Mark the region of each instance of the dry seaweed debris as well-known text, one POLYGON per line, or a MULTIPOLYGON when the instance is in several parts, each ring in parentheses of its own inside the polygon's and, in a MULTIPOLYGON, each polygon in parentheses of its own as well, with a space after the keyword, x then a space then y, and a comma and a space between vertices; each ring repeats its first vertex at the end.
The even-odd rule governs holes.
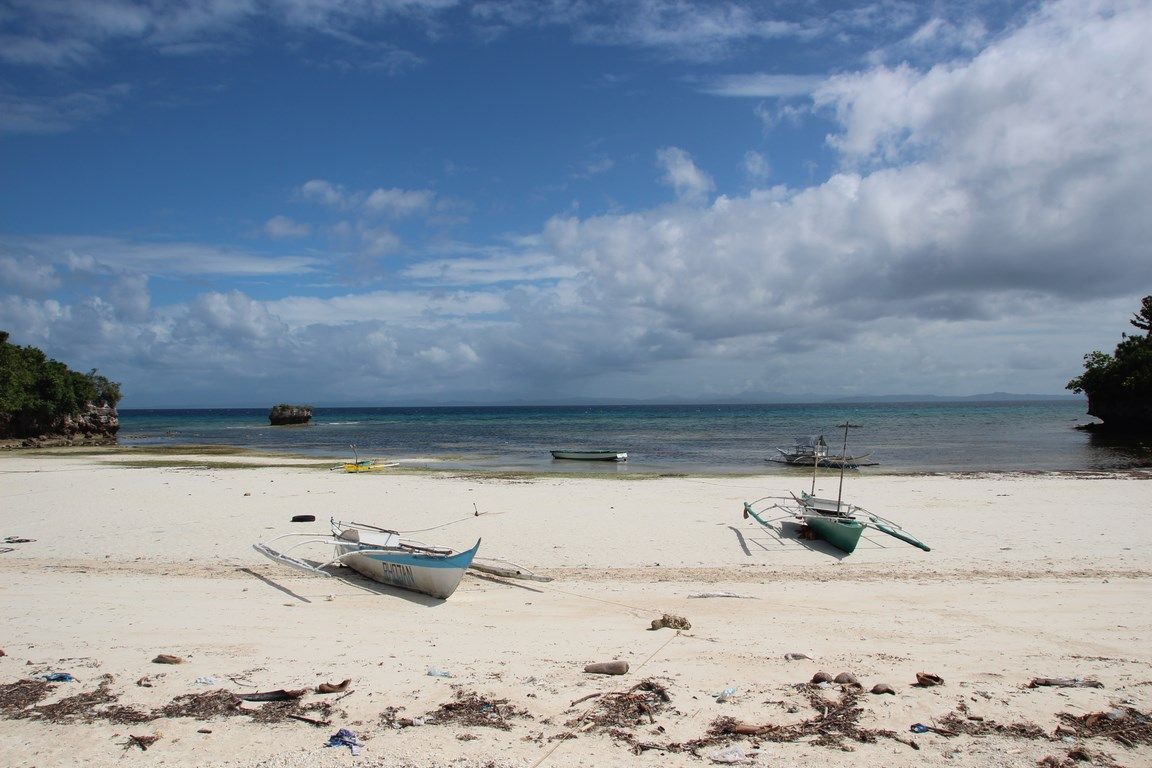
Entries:
POLYGON ((1106 753, 1090 752, 1081 746, 1070 748, 1065 758, 1049 755, 1039 760, 1037 764, 1040 768, 1078 768, 1087 764, 1104 768, 1123 768, 1120 764, 1116 763, 1112 756, 1106 753))
POLYGON ((14 682, 0 685, 0 715, 7 719, 17 719, 27 717, 31 714, 30 708, 46 697, 53 690, 58 686, 42 680, 24 679, 14 682))
POLYGON ((398 721, 398 715, 405 708, 394 706, 387 706, 381 713, 378 721, 381 726, 387 728, 397 728, 401 727, 398 721))
POLYGON ((317 701, 304 705, 298 700, 270 702, 255 710, 243 709, 238 711, 250 715, 254 722, 269 723, 279 722, 289 719, 296 719, 315 724, 319 724, 330 721, 333 707, 329 701, 317 701))
POLYGON ((40 719, 55 723, 78 722, 90 723, 100 720, 124 724, 142 723, 154 718, 149 714, 116 704, 118 697, 109 690, 113 681, 112 675, 104 675, 94 690, 80 693, 49 704, 38 704, 59 686, 45 681, 35 680, 22 680, 0 686, 0 715, 7 719, 40 719))
POLYGON ((223 689, 200 693, 180 695, 171 700, 168 704, 158 710, 154 710, 154 714, 164 718, 187 717, 204 720, 219 716, 226 716, 246 714, 241 708, 241 702, 231 693, 223 689))
POLYGON ((82 692, 48 704, 40 704, 58 685, 39 680, 22 680, 0 686, 0 717, 7 719, 37 719, 57 723, 106 721, 121 724, 138 724, 162 718, 188 717, 203 720, 221 716, 247 715, 257 722, 267 723, 295 719, 324 725, 333 709, 332 702, 319 701, 303 705, 297 700, 269 702, 257 708, 245 709, 237 695, 223 689, 177 696, 163 706, 146 712, 117 704, 119 696, 111 690, 113 679, 112 675, 104 675, 94 690, 82 692))
POLYGON ((611 733, 616 738, 620 738, 614 731, 655 723, 655 716, 663 711, 672 700, 664 685, 651 679, 645 679, 625 691, 604 693, 595 705, 576 718, 565 723, 566 727, 582 731, 598 729, 611 733))
POLYGON ((976 720, 963 715, 959 712, 954 711, 936 721, 940 727, 957 734, 963 734, 971 736, 983 736, 994 734, 1022 739, 1049 740, 1053 738, 1041 727, 1033 723, 1018 723, 1004 724, 991 720, 980 719, 976 720))
POLYGON ((878 737, 884 737, 916 746, 890 730, 862 728, 858 722, 863 709, 857 705, 862 691, 849 686, 845 687, 837 701, 830 701, 822 696, 819 689, 809 685, 801 687, 807 690, 810 705, 819 715, 798 723, 787 725, 764 724, 759 726, 743 724, 730 717, 721 717, 714 721, 708 733, 709 739, 699 741, 699 746, 715 743, 726 737, 745 736, 771 742, 794 742, 803 739, 812 744, 851 751, 851 746, 845 742, 875 743, 878 737))
POLYGON ((146 722, 154 718, 150 715, 131 708, 117 705, 118 696, 110 691, 113 677, 107 674, 102 676, 95 690, 84 692, 65 698, 53 703, 33 707, 28 716, 41 718, 56 723, 80 721, 90 723, 100 720, 126 724, 146 722))
POLYGON ((1057 735, 1069 735, 1079 738, 1110 738, 1132 749, 1138 744, 1152 745, 1152 716, 1127 706, 1114 708, 1106 712, 1093 712, 1078 716, 1068 713, 1060 713, 1058 717, 1061 723, 1057 730, 1057 735))
POLYGON ((454 724, 477 727, 487 727, 510 731, 512 727, 510 720, 516 718, 532 719, 532 715, 526 710, 517 708, 509 704, 507 699, 491 699, 455 686, 454 700, 443 704, 437 710, 426 715, 425 722, 434 722, 440 724, 454 724))
POLYGON ((296 719, 315 724, 322 724, 329 720, 333 707, 331 702, 323 701, 301 704, 300 699, 293 699, 267 702, 256 708, 245 708, 241 699, 224 688, 211 691, 178 696, 162 708, 153 711, 153 716, 166 718, 187 717, 204 720, 222 716, 249 716, 254 722, 269 723, 281 722, 290 719, 296 719))

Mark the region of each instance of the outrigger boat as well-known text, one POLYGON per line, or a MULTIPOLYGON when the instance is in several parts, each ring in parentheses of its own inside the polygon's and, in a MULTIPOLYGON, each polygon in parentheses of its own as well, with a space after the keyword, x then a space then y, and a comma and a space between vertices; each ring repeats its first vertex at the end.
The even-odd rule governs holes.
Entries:
POLYGON ((353 460, 333 468, 338 470, 342 467, 345 472, 352 473, 378 471, 390 467, 396 466, 394 462, 385 463, 375 459, 359 459, 357 450, 355 445, 349 445, 353 452, 353 460))
MULTIPOLYGON (((808 531, 846 553, 852 554, 866 528, 873 528, 926 551, 931 551, 928 546, 902 529, 899 525, 842 500, 842 491, 845 465, 841 465, 840 484, 837 499, 815 497, 815 488, 817 469, 822 460, 817 454, 811 460, 813 467, 812 493, 803 492, 785 497, 768 497, 744 504, 743 518, 751 518, 764 527, 775 530, 771 523, 791 518, 802 523, 808 531), (772 509, 784 512, 783 516, 771 518, 772 509)), ((859 426, 847 422, 839 426, 845 430, 843 455, 847 455, 847 430, 859 426)))
POLYGON ((396 463, 391 462, 387 463, 383 463, 376 460, 360 460, 352 462, 345 462, 342 466, 345 472, 353 473, 379 471, 396 466, 396 463))
POLYGON ((816 462, 829 467, 855 469, 861 466, 874 466, 877 462, 865 462, 871 453, 862 454, 857 456, 849 456, 845 453, 838 455, 828 455, 828 446, 823 435, 813 435, 811 436, 799 436, 794 439, 794 444, 791 449, 775 448, 781 456, 767 458, 768 461, 806 467, 813 466, 816 462))
POLYGON ((479 549, 480 539, 471 549, 461 552, 402 539, 399 532, 360 523, 346 523, 334 519, 330 520, 331 534, 326 536, 313 533, 286 534, 266 543, 253 544, 253 549, 275 562, 310 574, 333 576, 326 568, 336 565, 344 565, 377 582, 445 599, 454 592, 479 549), (293 549, 316 544, 329 544, 335 547, 335 557, 323 563, 314 564, 288 553, 293 549), (303 539, 281 551, 272 547, 273 543, 291 538, 303 539))
POLYGON ((580 460, 603 461, 625 461, 629 458, 627 452, 606 449, 594 450, 572 450, 565 449, 549 451, 554 459, 580 460))
POLYGON ((431 546, 402 538, 400 532, 361 523, 339 521, 333 518, 330 522, 331 534, 301 533, 284 534, 266 543, 253 544, 255 550, 275 562, 313 575, 336 576, 328 568, 338 565, 347 566, 374 581, 444 599, 450 597, 458 586, 466 570, 473 570, 495 576, 546 582, 552 578, 537 575, 517 565, 499 560, 476 561, 476 557, 481 541, 468 550, 460 552, 444 547, 431 546), (329 545, 335 547, 335 556, 325 562, 315 564, 289 552, 309 545, 329 545), (301 540, 281 550, 273 547, 274 543, 296 537, 301 540))

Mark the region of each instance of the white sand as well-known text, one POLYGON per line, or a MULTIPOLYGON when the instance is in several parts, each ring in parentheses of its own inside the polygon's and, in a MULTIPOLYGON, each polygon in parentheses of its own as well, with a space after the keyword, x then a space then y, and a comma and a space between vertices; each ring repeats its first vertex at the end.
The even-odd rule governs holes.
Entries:
MULTIPOLYGON (((1052 735, 1061 712, 1081 715, 1118 706, 1152 711, 1152 475, 865 476, 846 480, 846 498, 899 522, 934 547, 928 554, 874 532, 848 557, 776 535, 741 517, 742 501, 807 487, 804 477, 706 477, 635 480, 552 477, 503 479, 425 474, 347 474, 300 468, 127 468, 99 456, 0 454, 0 535, 35 539, 0 555, 0 686, 56 671, 73 673, 78 682, 61 684, 41 704, 95 689, 105 674, 120 705, 150 712, 188 693, 306 688, 351 677, 350 694, 308 695, 301 702, 332 701, 331 725, 255 722, 248 717, 170 718, 137 724, 62 722, 0 714, 0 766, 220 765, 225 766, 702 766, 734 746, 755 766, 1034 766, 1047 755, 1065 759, 1077 742, 992 735, 910 734, 909 724, 937 722, 961 705, 986 724, 1034 724, 1052 735), (250 549, 253 542, 300 529, 322 531, 329 516, 411 530, 442 526, 414 538, 463 549, 482 537, 481 556, 510 558, 556 578, 548 584, 515 583, 469 575, 446 603, 392 589, 372 590, 362 580, 312 577, 276 566, 250 549), (717 717, 779 726, 822 716, 795 686, 819 671, 854 673, 865 686, 890 683, 896 696, 861 696, 860 728, 890 730, 921 748, 882 736, 872 744, 845 738, 846 747, 734 737, 688 752, 642 751, 586 723, 600 699, 571 703, 593 693, 624 691, 649 678, 667 687, 669 706, 622 728, 627 740, 668 748, 705 737, 717 717), (448 723, 391 729, 381 716, 418 718, 453 700, 454 690, 502 700, 531 716, 511 719, 511 730, 448 723), (1026 688, 1032 677, 1092 678, 1104 688, 1026 688), (342 726, 366 739, 362 755, 322 745, 342 726), (632 670, 621 678, 587 675, 586 662, 627 659, 632 670), (648 629, 665 612, 689 618, 690 630, 648 629), (161 736, 148 751, 125 746, 129 734, 161 736), (943 687, 912 687, 917 671, 940 675, 943 687), (150 662, 160 652, 182 656, 188 663, 168 667, 150 662), (311 525, 289 524, 295 514, 316 514, 311 525), (715 699, 726 686, 736 690, 728 702, 715 699), (449 671, 453 678, 428 676, 432 667, 449 671), (812 658, 786 662, 789 652, 812 658)), ((1082 745, 1125 766, 1152 766, 1152 746, 1097 738, 1082 745)), ((829 474, 821 488, 835 496, 836 478, 829 474)), ((841 692, 834 686, 819 694, 834 701, 841 692)))

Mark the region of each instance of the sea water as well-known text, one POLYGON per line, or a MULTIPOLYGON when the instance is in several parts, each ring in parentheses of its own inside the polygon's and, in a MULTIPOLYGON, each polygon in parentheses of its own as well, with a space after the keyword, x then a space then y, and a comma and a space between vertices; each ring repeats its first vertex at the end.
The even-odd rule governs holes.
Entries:
POLYGON ((1152 465, 1149 446, 1108 439, 1076 427, 1091 421, 1083 401, 1052 401, 741 405, 657 405, 317 408, 309 425, 270 427, 267 409, 121 410, 120 444, 128 446, 179 445, 222 445, 268 452, 341 459, 375 458, 428 466, 465 469, 623 473, 795 473, 803 470, 769 461, 798 436, 824 434, 833 454, 842 452, 844 421, 861 425, 848 433, 848 454, 866 454, 879 466, 862 468, 866 472, 928 472, 1110 470, 1152 465), (616 449, 628 452, 629 460, 622 464, 551 459, 550 449, 616 449))

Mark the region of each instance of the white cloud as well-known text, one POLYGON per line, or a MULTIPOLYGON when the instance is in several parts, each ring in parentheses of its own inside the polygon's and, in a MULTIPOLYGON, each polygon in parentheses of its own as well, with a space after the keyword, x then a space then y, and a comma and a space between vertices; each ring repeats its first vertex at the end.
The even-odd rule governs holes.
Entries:
POLYGON ((900 161, 929 150, 963 162, 1026 168, 1037 164, 1064 165, 1072 154, 1108 155, 1137 143, 1130 126, 1152 114, 1145 35, 1152 27, 1152 7, 1140 3, 1067 2, 1042 5, 1035 19, 1012 36, 985 49, 970 62, 936 66, 924 73, 905 66, 883 67, 830 79, 816 94, 817 104, 833 109, 844 130, 833 137, 833 144, 850 160, 900 161))
POLYGON ((310 234, 310 227, 306 224, 296 222, 284 215, 277 215, 266 222, 264 228, 269 237, 279 240, 305 237, 310 234))
POLYGON ((0 134, 52 134, 66 132, 79 125, 95 119, 107 113, 130 92, 130 87, 122 83, 112 86, 48 97, 28 97, 7 93, 0 93, 0 134))
POLYGON ((655 49, 675 58, 702 61, 726 56, 735 46, 743 43, 813 35, 822 25, 823 13, 800 20, 778 18, 760 4, 747 2, 702 3, 655 0, 629 0, 624 2, 542 3, 531 0, 491 0, 473 5, 472 14, 484 24, 491 36, 510 28, 529 26, 558 26, 571 29, 573 36, 582 43, 597 45, 618 45, 655 49))
POLYGON ((13 35, 0 35, 0 60, 10 64, 58 67, 81 64, 96 56, 96 48, 90 43, 81 39, 47 40, 30 37, 20 37, 13 35))
POLYGON ((339 186, 322 179, 315 179, 304 183, 300 189, 300 194, 304 199, 333 207, 344 205, 345 197, 343 189, 339 186))
POLYGON ((706 92, 722 96, 770 98, 808 96, 822 84, 827 77, 816 75, 777 74, 736 74, 720 76, 707 82, 703 88, 706 92))
POLYGON ((430 363, 441 370, 460 372, 474 368, 481 363, 481 358, 469 344, 463 342, 448 346, 437 345, 415 351, 416 359, 430 363))
POLYGON ((589 179, 602 174, 606 173, 615 167, 615 162, 612 158, 602 155, 599 155, 587 161, 580 170, 576 172, 575 177, 580 178, 589 179))
POLYGON ((388 227, 382 226, 371 227, 362 224, 356 229, 362 246, 363 253, 370 256, 379 256, 397 252, 403 247, 403 240, 388 227))
POLYGON ((407 190, 396 188, 378 188, 369 194, 363 204, 364 209, 369 212, 381 214, 397 218, 401 218, 426 213, 431 210, 435 199, 435 193, 430 190, 407 190))
POLYGON ((81 271, 102 274, 138 273, 155 276, 226 275, 235 276, 263 276, 305 274, 315 271, 321 264, 317 258, 298 256, 275 257, 238 250, 191 243, 154 243, 130 241, 111 237, 85 236, 46 236, 28 237, 0 236, 0 251, 33 259, 43 265, 57 265, 75 272, 81 271))
POLYGON ((219 334, 228 339, 230 347, 238 342, 242 344, 255 340, 278 339, 285 338, 287 325, 262 302, 256 301, 238 291, 203 293, 188 306, 189 314, 194 324, 211 334, 219 334))
POLYGON ((55 266, 41 261, 33 257, 14 257, 0 252, 0 292, 10 292, 21 295, 44 295, 60 287, 61 281, 55 266))
POLYGON ((461 285, 480 285, 507 282, 531 282, 550 280, 570 279, 577 275, 577 269, 571 265, 560 263, 550 254, 536 253, 495 253, 483 258, 456 257, 422 261, 405 268, 402 275, 411 280, 452 286, 461 285))
POLYGON ((130 322, 146 322, 149 318, 151 307, 151 298, 148 285, 148 277, 144 275, 125 275, 116 280, 107 291, 108 300, 118 317, 130 322))
POLYGON ((363 323, 378 322, 400 327, 418 325, 456 323, 462 318, 474 318, 494 315, 507 310, 507 304, 500 295, 486 292, 400 291, 373 291, 359 294, 348 294, 327 298, 293 297, 267 302, 268 311, 281 318, 295 328, 310 326, 339 326, 363 323))
POLYGON ((657 161, 664 174, 661 180, 673 189, 681 201, 695 203, 704 201, 715 186, 711 177, 697 167, 689 154, 678 147, 667 147, 657 151, 657 161))
POLYGON ((215 50, 232 40, 248 44, 251 25, 259 23, 280 24, 297 31, 309 31, 342 40, 354 46, 367 45, 356 36, 361 27, 407 20, 430 25, 438 15, 455 6, 458 0, 191 0, 160 3, 126 0, 16 0, 6 11, 20 34, 10 34, 0 41, 0 58, 16 64, 60 66, 85 64, 98 56, 101 48, 124 43, 144 44, 162 52, 182 54, 215 50))
POLYGON ((768 179, 771 174, 771 166, 767 157, 762 153, 750 150, 745 153, 744 160, 744 169, 746 173, 753 182, 762 182, 768 179))

